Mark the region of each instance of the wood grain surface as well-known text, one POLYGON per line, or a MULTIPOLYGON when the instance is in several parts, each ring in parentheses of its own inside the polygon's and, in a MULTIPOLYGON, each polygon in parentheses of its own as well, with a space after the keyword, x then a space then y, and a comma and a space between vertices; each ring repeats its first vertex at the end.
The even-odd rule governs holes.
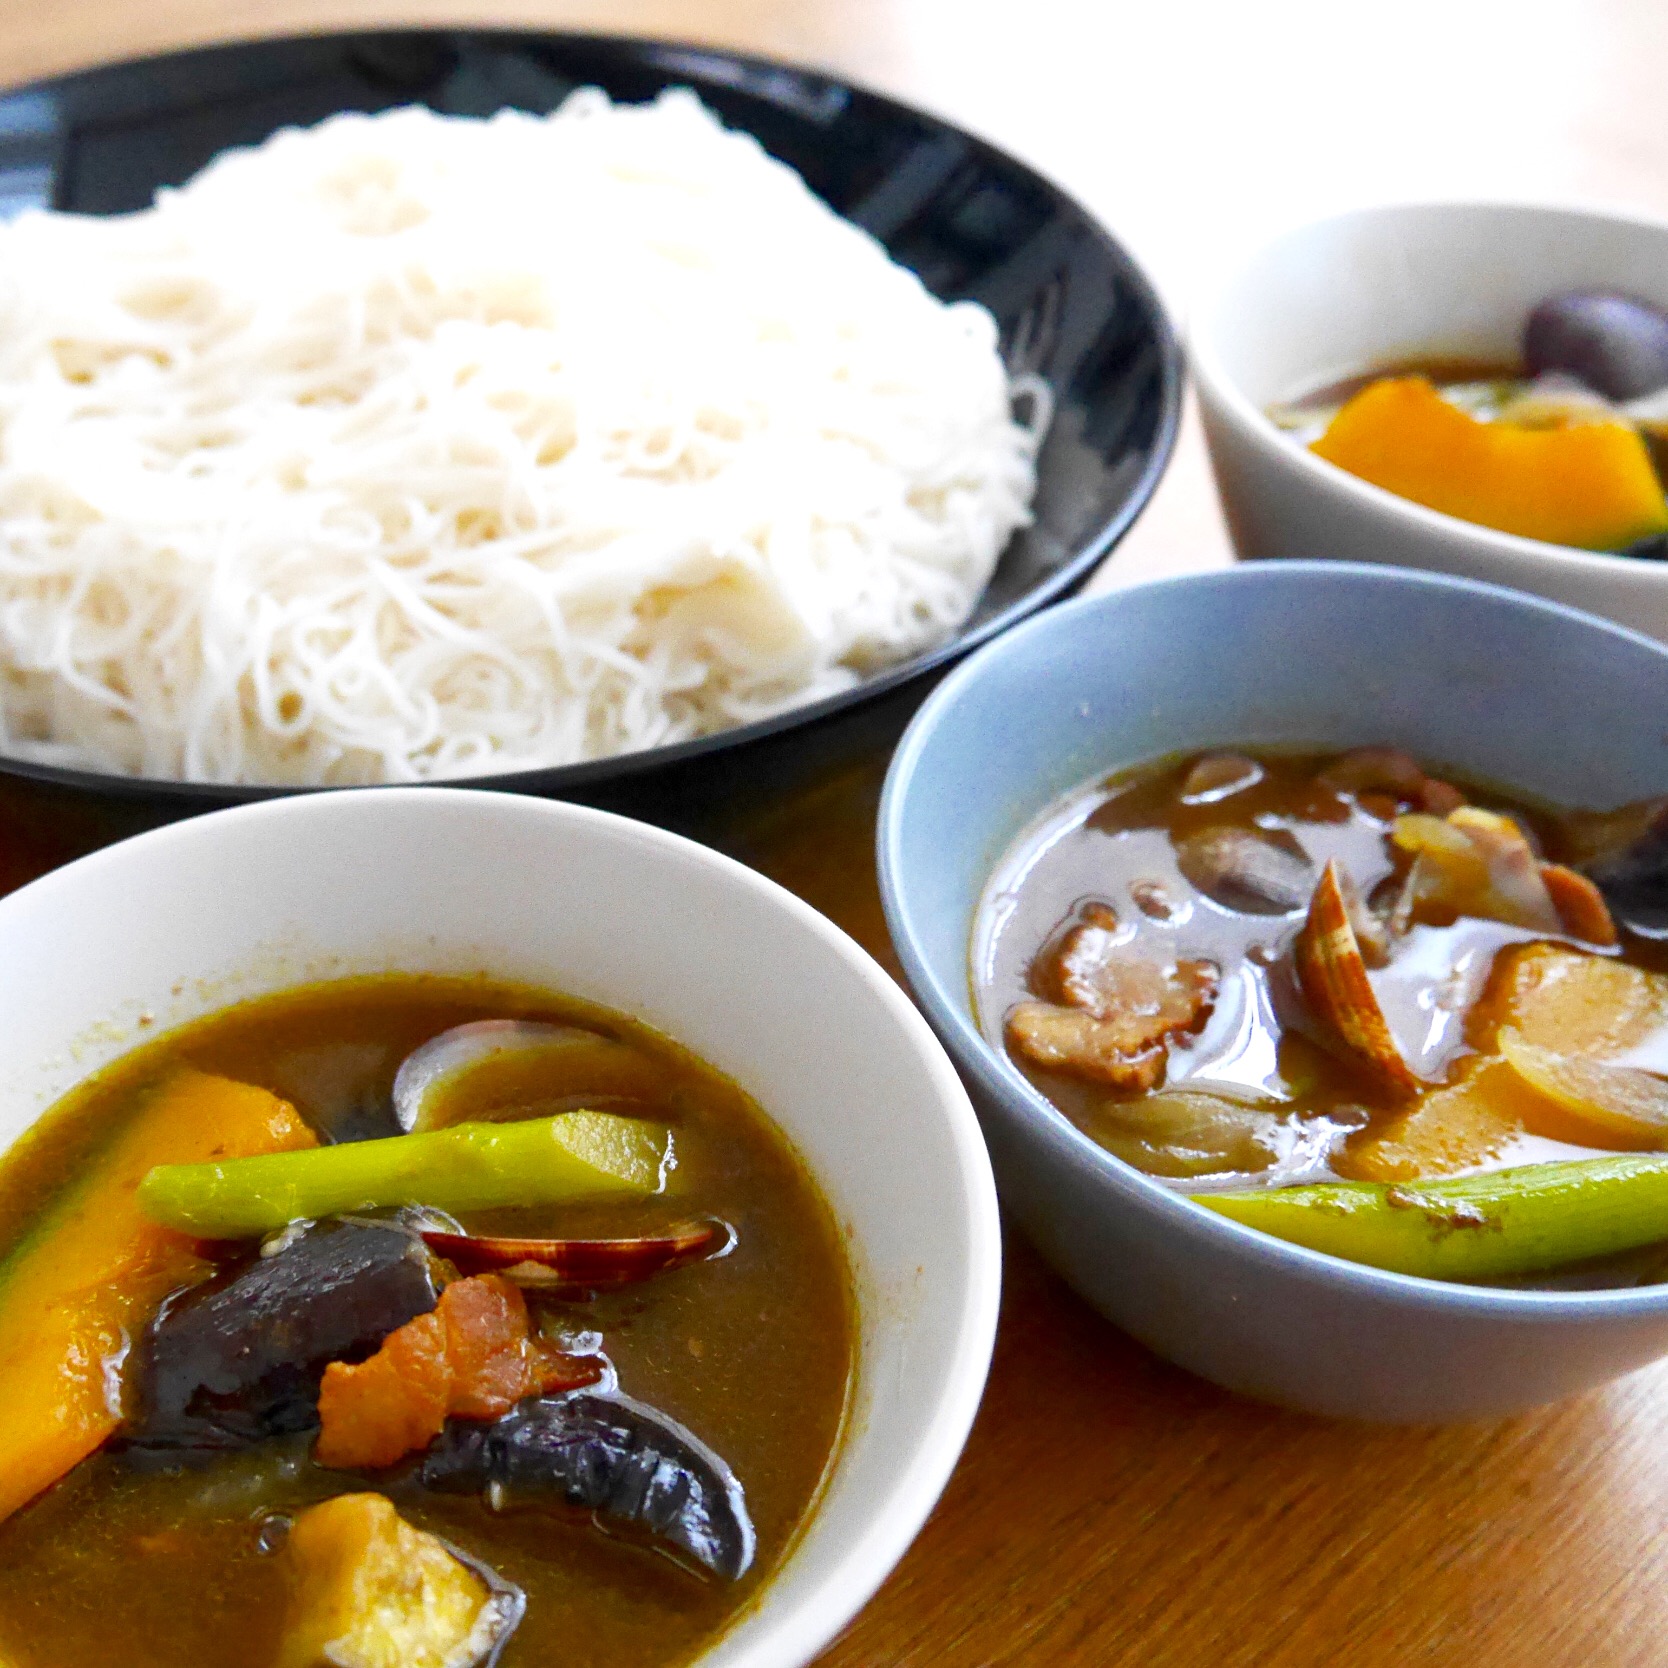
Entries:
MULTIPOLYGON (((1648 1668, 1668 1663, 1668 1365, 1538 1415, 1485 1426, 1390 1431, 1315 1422, 1234 1399, 1158 1361, 1093 1315, 1010 1234, 1002 1323, 990 1385, 967 1452, 930 1524, 887 1586, 824 1660, 841 1668, 1091 1663, 1148 1668, 1364 1668, 1451 1663, 1471 1668, 1648 1668)), ((1026 0, 317 0, 0 0, 0 83, 192 42, 368 23, 485 22, 643 32, 729 45, 819 64, 937 109, 1025 156, 1074 191, 1132 244, 1176 307, 1234 244, 1283 222, 1362 199, 1431 195, 1579 196, 1668 213, 1668 7, 1655 0, 1405 0, 1393 8, 1314 0, 1171 0, 1026 0)), ((829 912, 889 961, 869 853, 874 778, 853 778, 733 838, 743 853, 829 912)), ((1110 584, 1229 559, 1195 425, 1152 507, 1096 582, 1110 584)), ((41 789, 0 788, 0 890, 138 825, 132 812, 86 809, 41 789)))

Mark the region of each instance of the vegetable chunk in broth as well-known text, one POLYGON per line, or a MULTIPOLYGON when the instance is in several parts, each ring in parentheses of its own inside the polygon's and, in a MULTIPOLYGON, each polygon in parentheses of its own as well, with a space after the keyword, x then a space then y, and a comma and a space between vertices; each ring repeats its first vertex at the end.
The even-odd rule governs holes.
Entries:
POLYGON ((231 1009, 148 1043, 75 1090, 0 1161, 0 1393, 12 1392, 0 1448, 0 1660, 9 1668, 312 1668, 312 1664, 615 1668, 688 1663, 751 1600, 807 1520, 838 1442, 856 1355, 849 1271, 832 1217, 786 1140, 739 1087, 648 1027, 586 1003, 486 980, 388 976, 307 987, 231 1009), (448 1032, 443 1091, 397 1116, 393 1084, 402 1062, 448 1032), (193 1108, 234 1108, 242 1134, 228 1141, 194 1136, 193 1108), (515 1021, 513 1062, 468 1042, 481 1021, 515 1021))
POLYGON ((1374 746, 1339 755, 1225 752, 1161 761, 1077 791, 1052 809, 1013 847, 988 884, 974 932, 974 981, 982 1028, 1035 1087, 1098 1144, 1223 1214, 1312 1248, 1431 1278, 1612 1284, 1662 1277, 1668 1259, 1668 951, 1668 798, 1602 812, 1553 812, 1435 774, 1403 751, 1374 746))

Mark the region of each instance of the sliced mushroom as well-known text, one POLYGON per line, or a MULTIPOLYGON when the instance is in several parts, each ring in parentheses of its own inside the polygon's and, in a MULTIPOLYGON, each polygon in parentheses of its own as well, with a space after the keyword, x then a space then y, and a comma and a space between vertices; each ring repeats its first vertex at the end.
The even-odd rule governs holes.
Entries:
POLYGON ((1171 919, 1176 912, 1175 905, 1163 883, 1155 879, 1138 879, 1130 883, 1129 891, 1132 900, 1143 914, 1152 919, 1162 921, 1171 919))
POLYGON ((1108 1010, 1127 1003, 1131 993, 1120 988, 1119 969, 1129 964, 1129 959, 1118 952, 1117 916, 1109 906, 1092 902, 1082 910, 1082 920, 1068 931, 1042 970, 1044 988, 1052 988, 1063 1003, 1103 1016, 1108 1010))
POLYGON ((1082 1009, 1042 1002, 1020 1003, 1007 1017, 1006 1033, 1010 1049, 1035 1066, 1132 1093, 1153 1089, 1164 1078, 1165 1050, 1160 1041, 1130 1042, 1126 1031, 1113 1023, 1099 1020, 1082 1009))
POLYGON ((1127 1091, 1150 1089, 1163 1079, 1168 1038, 1202 1025, 1214 1001, 1219 974, 1213 963, 1186 959, 1166 964, 1114 948, 1109 930, 1090 922, 1073 929, 1063 941, 1051 980, 1061 1002, 1022 1002, 1007 1016, 1009 1047, 1033 1064, 1127 1091))
POLYGON ((1314 866, 1295 838, 1283 831, 1270 832, 1229 826, 1200 831, 1179 841, 1175 846, 1178 869, 1191 884, 1221 906, 1243 914, 1289 914, 1303 907, 1315 884, 1314 866))
POLYGON ((1327 863, 1294 946, 1294 961, 1299 983, 1314 1015, 1347 1055, 1392 1093, 1403 1095, 1415 1093, 1421 1084, 1397 1046, 1371 984, 1351 916, 1346 879, 1335 859, 1327 863))

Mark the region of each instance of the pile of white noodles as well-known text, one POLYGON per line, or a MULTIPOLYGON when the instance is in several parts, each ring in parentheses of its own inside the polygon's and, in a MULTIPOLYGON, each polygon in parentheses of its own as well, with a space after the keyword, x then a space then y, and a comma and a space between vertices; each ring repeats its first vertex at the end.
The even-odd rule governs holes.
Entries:
POLYGON ((415 109, 336 119, 224 157, 147 212, 108 220, 33 212, 0 229, 0 752, 37 761, 203 781, 301 783, 414 780, 567 763, 691 738, 827 694, 943 638, 966 617, 1029 502, 1046 403, 1039 390, 1016 422, 991 318, 975 305, 944 306, 747 137, 726 130, 687 92, 625 107, 587 89, 549 118, 452 119, 415 109))

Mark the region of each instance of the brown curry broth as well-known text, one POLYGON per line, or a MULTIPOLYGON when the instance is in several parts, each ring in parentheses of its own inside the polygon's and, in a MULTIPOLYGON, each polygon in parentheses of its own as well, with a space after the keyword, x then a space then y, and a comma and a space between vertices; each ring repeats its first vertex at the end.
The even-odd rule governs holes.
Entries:
POLYGON ((1283 404, 1290 410, 1329 410, 1338 408, 1377 381, 1392 377, 1423 376, 1439 387, 1480 382, 1528 382, 1528 373, 1520 360, 1453 355, 1427 355, 1398 359, 1324 383, 1283 404))
MULTIPOLYGON (((735 1585, 697 1576, 657 1551, 605 1534, 578 1512, 530 1508, 496 1517, 476 1500, 432 1496, 373 1477, 411 1518, 480 1556, 528 1592, 528 1616, 503 1658, 504 1667, 624 1668, 686 1662, 745 1605, 782 1555, 813 1502, 837 1441, 853 1366, 854 1313, 847 1265, 831 1215, 789 1146, 741 1089, 669 1040, 621 1016, 580 1002, 483 980, 392 977, 317 986, 240 1006, 153 1041, 116 1063, 72 1094, 0 1163, 0 1250, 17 1243, 39 1205, 73 1176, 78 1160, 110 1134, 143 1085, 178 1061, 273 1087, 327 1134, 353 1120, 362 1134, 383 1133, 365 1113, 385 1100, 399 1060, 426 1037, 473 1018, 515 1016, 586 1025, 625 1043, 651 1061, 663 1090, 649 1111, 673 1124, 679 1161, 672 1199, 473 1213, 467 1227, 547 1234, 633 1234, 695 1212, 719 1214, 739 1231, 733 1253, 588 1304, 534 1304, 570 1328, 599 1330, 625 1390, 687 1423, 728 1460, 744 1487, 760 1541, 755 1567, 735 1585)), ((101 1454, 0 1528, 0 1661, 8 1668, 178 1668, 258 1668, 276 1652, 284 1599, 282 1561, 259 1550, 262 1512, 366 1486, 363 1476, 313 1467, 304 1443, 268 1445, 201 1471, 142 1477, 101 1454)))
MULTIPOLYGON (((1367 1081, 1311 1038, 1285 953, 1305 914, 1255 915, 1232 912, 1200 894, 1177 869, 1172 842, 1208 828, 1235 826, 1288 831, 1319 867, 1335 856, 1365 893, 1391 871, 1386 824, 1313 780, 1337 754, 1285 754, 1245 748, 1265 771, 1260 783, 1213 803, 1182 805, 1179 786, 1198 753, 1141 767, 1069 795, 1020 838, 988 886, 975 933, 973 974, 977 1012, 987 1037, 1005 1050, 1005 1016, 1022 1000, 1051 997, 1036 968, 1089 901, 1112 906, 1134 952, 1162 960, 1202 956, 1223 973, 1215 1007, 1199 1034, 1170 1043, 1166 1083, 1252 1099, 1266 1094, 1290 1101, 1284 1109, 1314 1121, 1315 1143, 1269 1171, 1225 1178, 1225 1186, 1333 1178, 1324 1151, 1331 1132, 1385 1119, 1403 1108, 1377 1097, 1367 1081), (1169 921, 1143 914, 1129 888, 1155 880, 1178 907, 1169 921)), ((1469 1047, 1463 1010, 1482 987, 1497 949, 1543 937, 1497 923, 1465 919, 1448 926, 1417 926, 1373 983, 1402 1050, 1423 1076, 1439 1081, 1469 1047), (1420 1004, 1439 974, 1459 963, 1469 975, 1454 988, 1449 1009, 1420 1004)), ((1114 1098, 1108 1091, 1034 1066, 1009 1051, 1010 1060, 1048 1099, 1094 1139, 1114 1098)), ((1511 812, 1540 840, 1549 857, 1559 856, 1557 819, 1517 801, 1450 777, 1474 803, 1511 812)), ((1537 1158, 1593 1156, 1587 1150, 1525 1136, 1493 1168, 1537 1158)), ((1621 950, 1628 960, 1668 972, 1668 948, 1628 935, 1621 950)), ((1213 1185, 1209 1177, 1191 1176, 1180 1184, 1192 1192, 1213 1185)))

